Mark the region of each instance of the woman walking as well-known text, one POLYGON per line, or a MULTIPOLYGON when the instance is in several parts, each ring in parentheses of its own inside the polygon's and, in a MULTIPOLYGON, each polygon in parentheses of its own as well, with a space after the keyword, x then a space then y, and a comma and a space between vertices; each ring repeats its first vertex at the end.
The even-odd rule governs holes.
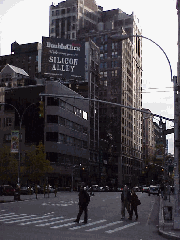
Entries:
POLYGON ((133 210, 136 216, 136 221, 138 219, 137 206, 138 206, 140 201, 139 201, 138 197, 135 192, 134 189, 132 189, 131 200, 130 199, 131 204, 130 217, 127 219, 132 220, 133 212, 133 210))

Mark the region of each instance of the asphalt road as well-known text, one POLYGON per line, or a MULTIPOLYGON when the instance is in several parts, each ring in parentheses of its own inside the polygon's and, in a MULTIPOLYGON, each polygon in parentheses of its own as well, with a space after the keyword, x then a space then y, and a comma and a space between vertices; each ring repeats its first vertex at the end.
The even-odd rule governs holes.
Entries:
MULTIPOLYGON (((0 204, 0 240, 37 240, 53 240, 60 239, 67 240, 84 239, 89 240, 100 239, 107 240, 111 239, 116 240, 159 240, 164 239, 162 236, 158 235, 158 228, 155 226, 158 225, 159 201, 159 196, 149 196, 145 193, 137 193, 142 205, 138 206, 138 213, 139 217, 137 221, 135 221, 135 216, 133 216, 133 220, 128 220, 128 216, 127 211, 125 220, 121 220, 121 201, 120 199, 121 193, 115 192, 97 192, 91 199, 88 209, 88 218, 89 216, 88 224, 85 225, 81 223, 78 224, 73 222, 76 218, 78 211, 78 192, 58 192, 56 199, 52 193, 49 198, 44 198, 41 194, 38 199, 33 198, 32 200, 0 204)), ((81 219, 83 222, 83 215, 81 219)))

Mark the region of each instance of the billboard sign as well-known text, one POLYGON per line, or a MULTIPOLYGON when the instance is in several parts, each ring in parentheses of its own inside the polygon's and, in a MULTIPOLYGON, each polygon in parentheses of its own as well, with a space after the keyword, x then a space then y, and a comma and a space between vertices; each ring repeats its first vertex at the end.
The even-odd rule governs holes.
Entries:
POLYGON ((11 153, 18 153, 19 151, 19 131, 13 130, 11 132, 11 153))
POLYGON ((67 39, 57 38, 42 37, 42 64, 41 68, 42 70, 42 74, 54 77, 58 77, 63 78, 68 80, 71 79, 84 78, 85 76, 85 43, 79 41, 67 39))

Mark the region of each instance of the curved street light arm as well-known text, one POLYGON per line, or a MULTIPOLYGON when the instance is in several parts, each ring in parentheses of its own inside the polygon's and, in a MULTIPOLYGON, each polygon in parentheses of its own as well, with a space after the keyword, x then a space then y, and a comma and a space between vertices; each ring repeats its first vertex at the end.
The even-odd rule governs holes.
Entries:
POLYGON ((168 62, 170 69, 171 77, 171 81, 173 81, 172 70, 171 64, 169 59, 166 53, 161 46, 151 39, 142 35, 117 35, 119 34, 111 36, 112 39, 121 40, 125 40, 132 37, 140 37, 146 39, 150 41, 160 48, 161 50, 164 54, 168 62))

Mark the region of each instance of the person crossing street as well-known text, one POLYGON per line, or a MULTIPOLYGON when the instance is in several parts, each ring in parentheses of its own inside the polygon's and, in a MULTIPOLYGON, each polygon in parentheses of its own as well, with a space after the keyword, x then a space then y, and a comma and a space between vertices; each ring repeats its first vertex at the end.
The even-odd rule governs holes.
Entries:
POLYGON ((75 221, 73 221, 79 223, 80 218, 84 210, 84 221, 83 223, 87 224, 88 216, 88 208, 87 208, 90 201, 90 197, 88 193, 85 191, 83 186, 80 187, 79 198, 79 212, 75 221))

